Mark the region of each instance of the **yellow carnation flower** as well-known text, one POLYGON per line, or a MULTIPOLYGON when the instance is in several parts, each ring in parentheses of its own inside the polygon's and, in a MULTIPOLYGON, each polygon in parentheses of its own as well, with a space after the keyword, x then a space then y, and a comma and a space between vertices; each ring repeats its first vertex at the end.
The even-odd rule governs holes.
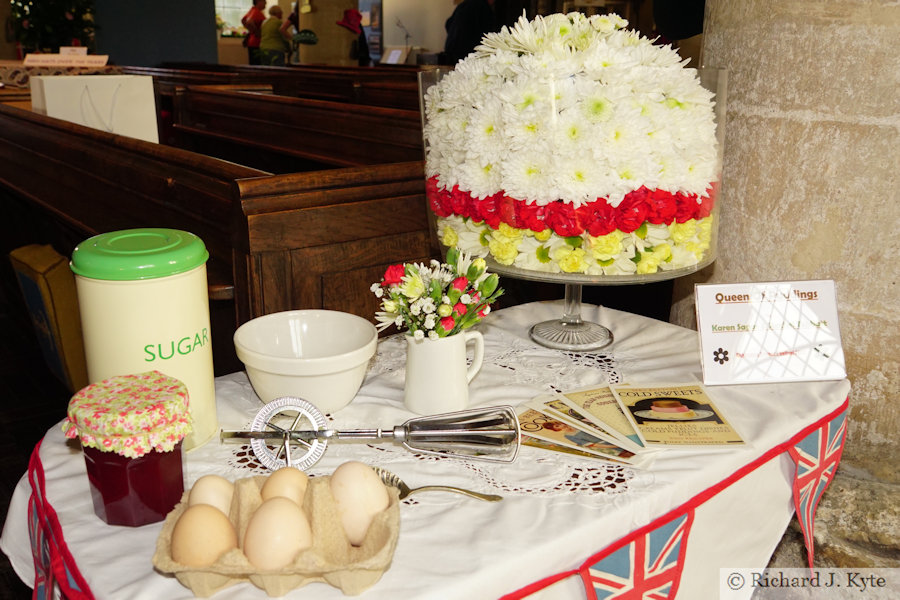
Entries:
POLYGON ((456 247, 459 241, 459 237, 456 231, 451 227, 447 226, 443 228, 443 233, 441 241, 444 246, 449 247, 456 247))
POLYGON ((712 226, 712 216, 702 219, 699 223, 699 228, 698 237, 701 242, 705 242, 707 248, 711 240, 712 226))
POLYGON ((546 228, 539 232, 534 233, 535 239, 541 242, 545 242, 545 241, 549 240, 552 235, 552 231, 550 228, 546 228))
POLYGON ((623 250, 622 241, 626 235, 619 230, 615 230, 609 234, 597 237, 589 237, 592 256, 597 260, 606 261, 614 258, 620 254, 623 250))
POLYGON ((497 233, 501 236, 509 238, 515 238, 520 239, 524 236, 521 230, 514 228, 505 223, 500 223, 497 233))
POLYGON ((682 244, 690 240, 696 235, 697 227, 697 223, 693 218, 683 223, 673 223, 668 225, 673 241, 677 244, 682 244))
POLYGON ((562 246, 553 253, 553 258, 558 262, 560 269, 564 272, 572 273, 579 272, 585 272, 589 266, 586 260, 586 252, 581 248, 571 248, 568 246, 562 246))
POLYGON ((658 269, 660 261, 657 256, 651 253, 641 255, 641 259, 637 265, 637 274, 647 274, 656 273, 658 269))
POLYGON ((653 248, 652 255, 660 262, 664 262, 672 257, 672 252, 671 248, 668 244, 664 243, 663 244, 659 244, 653 248))
POLYGON ((518 254, 519 239, 496 235, 491 237, 488 246, 490 253, 498 263, 505 265, 511 265, 514 261, 518 254))

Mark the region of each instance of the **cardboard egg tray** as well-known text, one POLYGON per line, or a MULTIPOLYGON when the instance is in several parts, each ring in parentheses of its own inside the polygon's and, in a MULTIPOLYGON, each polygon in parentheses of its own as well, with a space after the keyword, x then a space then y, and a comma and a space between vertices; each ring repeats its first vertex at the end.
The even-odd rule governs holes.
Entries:
MULTIPOLYGON (((388 486, 390 501, 388 508, 373 519, 363 544, 358 547, 352 546, 346 538, 329 485, 330 476, 310 478, 303 506, 311 526, 313 537, 312 546, 300 553, 292 564, 276 571, 262 571, 253 566, 239 548, 230 550, 209 567, 189 567, 175 562, 171 557, 171 535, 177 519, 187 508, 188 491, 184 494, 180 503, 168 514, 158 539, 153 564, 161 572, 173 575, 197 597, 207 597, 224 588, 248 580, 272 597, 282 596, 291 590, 313 582, 326 582, 348 595, 358 595, 376 583, 390 566, 399 533, 399 507, 398 490, 388 486)), ((262 502, 260 491, 266 476, 236 480, 229 516, 241 543, 251 515, 262 502)))

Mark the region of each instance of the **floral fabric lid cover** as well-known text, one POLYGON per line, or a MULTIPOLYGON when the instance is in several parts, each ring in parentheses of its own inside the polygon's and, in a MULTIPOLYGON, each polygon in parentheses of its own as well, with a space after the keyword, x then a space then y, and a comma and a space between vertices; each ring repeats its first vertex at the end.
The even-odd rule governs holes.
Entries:
POLYGON ((138 458, 153 450, 164 452, 171 451, 192 429, 187 388, 181 381, 157 371, 112 377, 81 389, 70 400, 67 419, 61 427, 68 438, 80 437, 82 445, 116 453, 131 458, 138 458))

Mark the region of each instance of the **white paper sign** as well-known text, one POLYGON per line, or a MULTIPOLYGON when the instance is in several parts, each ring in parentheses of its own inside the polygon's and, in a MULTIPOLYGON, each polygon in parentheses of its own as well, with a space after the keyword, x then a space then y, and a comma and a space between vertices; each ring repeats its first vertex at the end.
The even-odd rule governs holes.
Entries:
POLYGON ((813 280, 809 281, 695 285, 695 294, 698 328, 700 333, 703 380, 706 385, 821 380, 838 380, 846 377, 845 362, 840 339, 834 280, 813 280))
POLYGON ((55 54, 27 54, 23 62, 24 66, 74 67, 98 67, 107 65, 108 61, 108 55, 55 54))

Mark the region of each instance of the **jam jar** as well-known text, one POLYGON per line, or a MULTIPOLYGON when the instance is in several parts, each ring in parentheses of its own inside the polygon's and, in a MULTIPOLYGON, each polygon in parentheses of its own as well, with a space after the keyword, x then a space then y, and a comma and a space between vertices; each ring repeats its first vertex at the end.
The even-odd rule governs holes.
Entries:
POLYGON ((95 514, 111 525, 138 526, 163 520, 180 500, 184 490, 182 455, 182 441, 191 430, 187 387, 180 381, 157 371, 111 377, 83 388, 72 397, 63 429, 67 437, 81 439, 95 514))

